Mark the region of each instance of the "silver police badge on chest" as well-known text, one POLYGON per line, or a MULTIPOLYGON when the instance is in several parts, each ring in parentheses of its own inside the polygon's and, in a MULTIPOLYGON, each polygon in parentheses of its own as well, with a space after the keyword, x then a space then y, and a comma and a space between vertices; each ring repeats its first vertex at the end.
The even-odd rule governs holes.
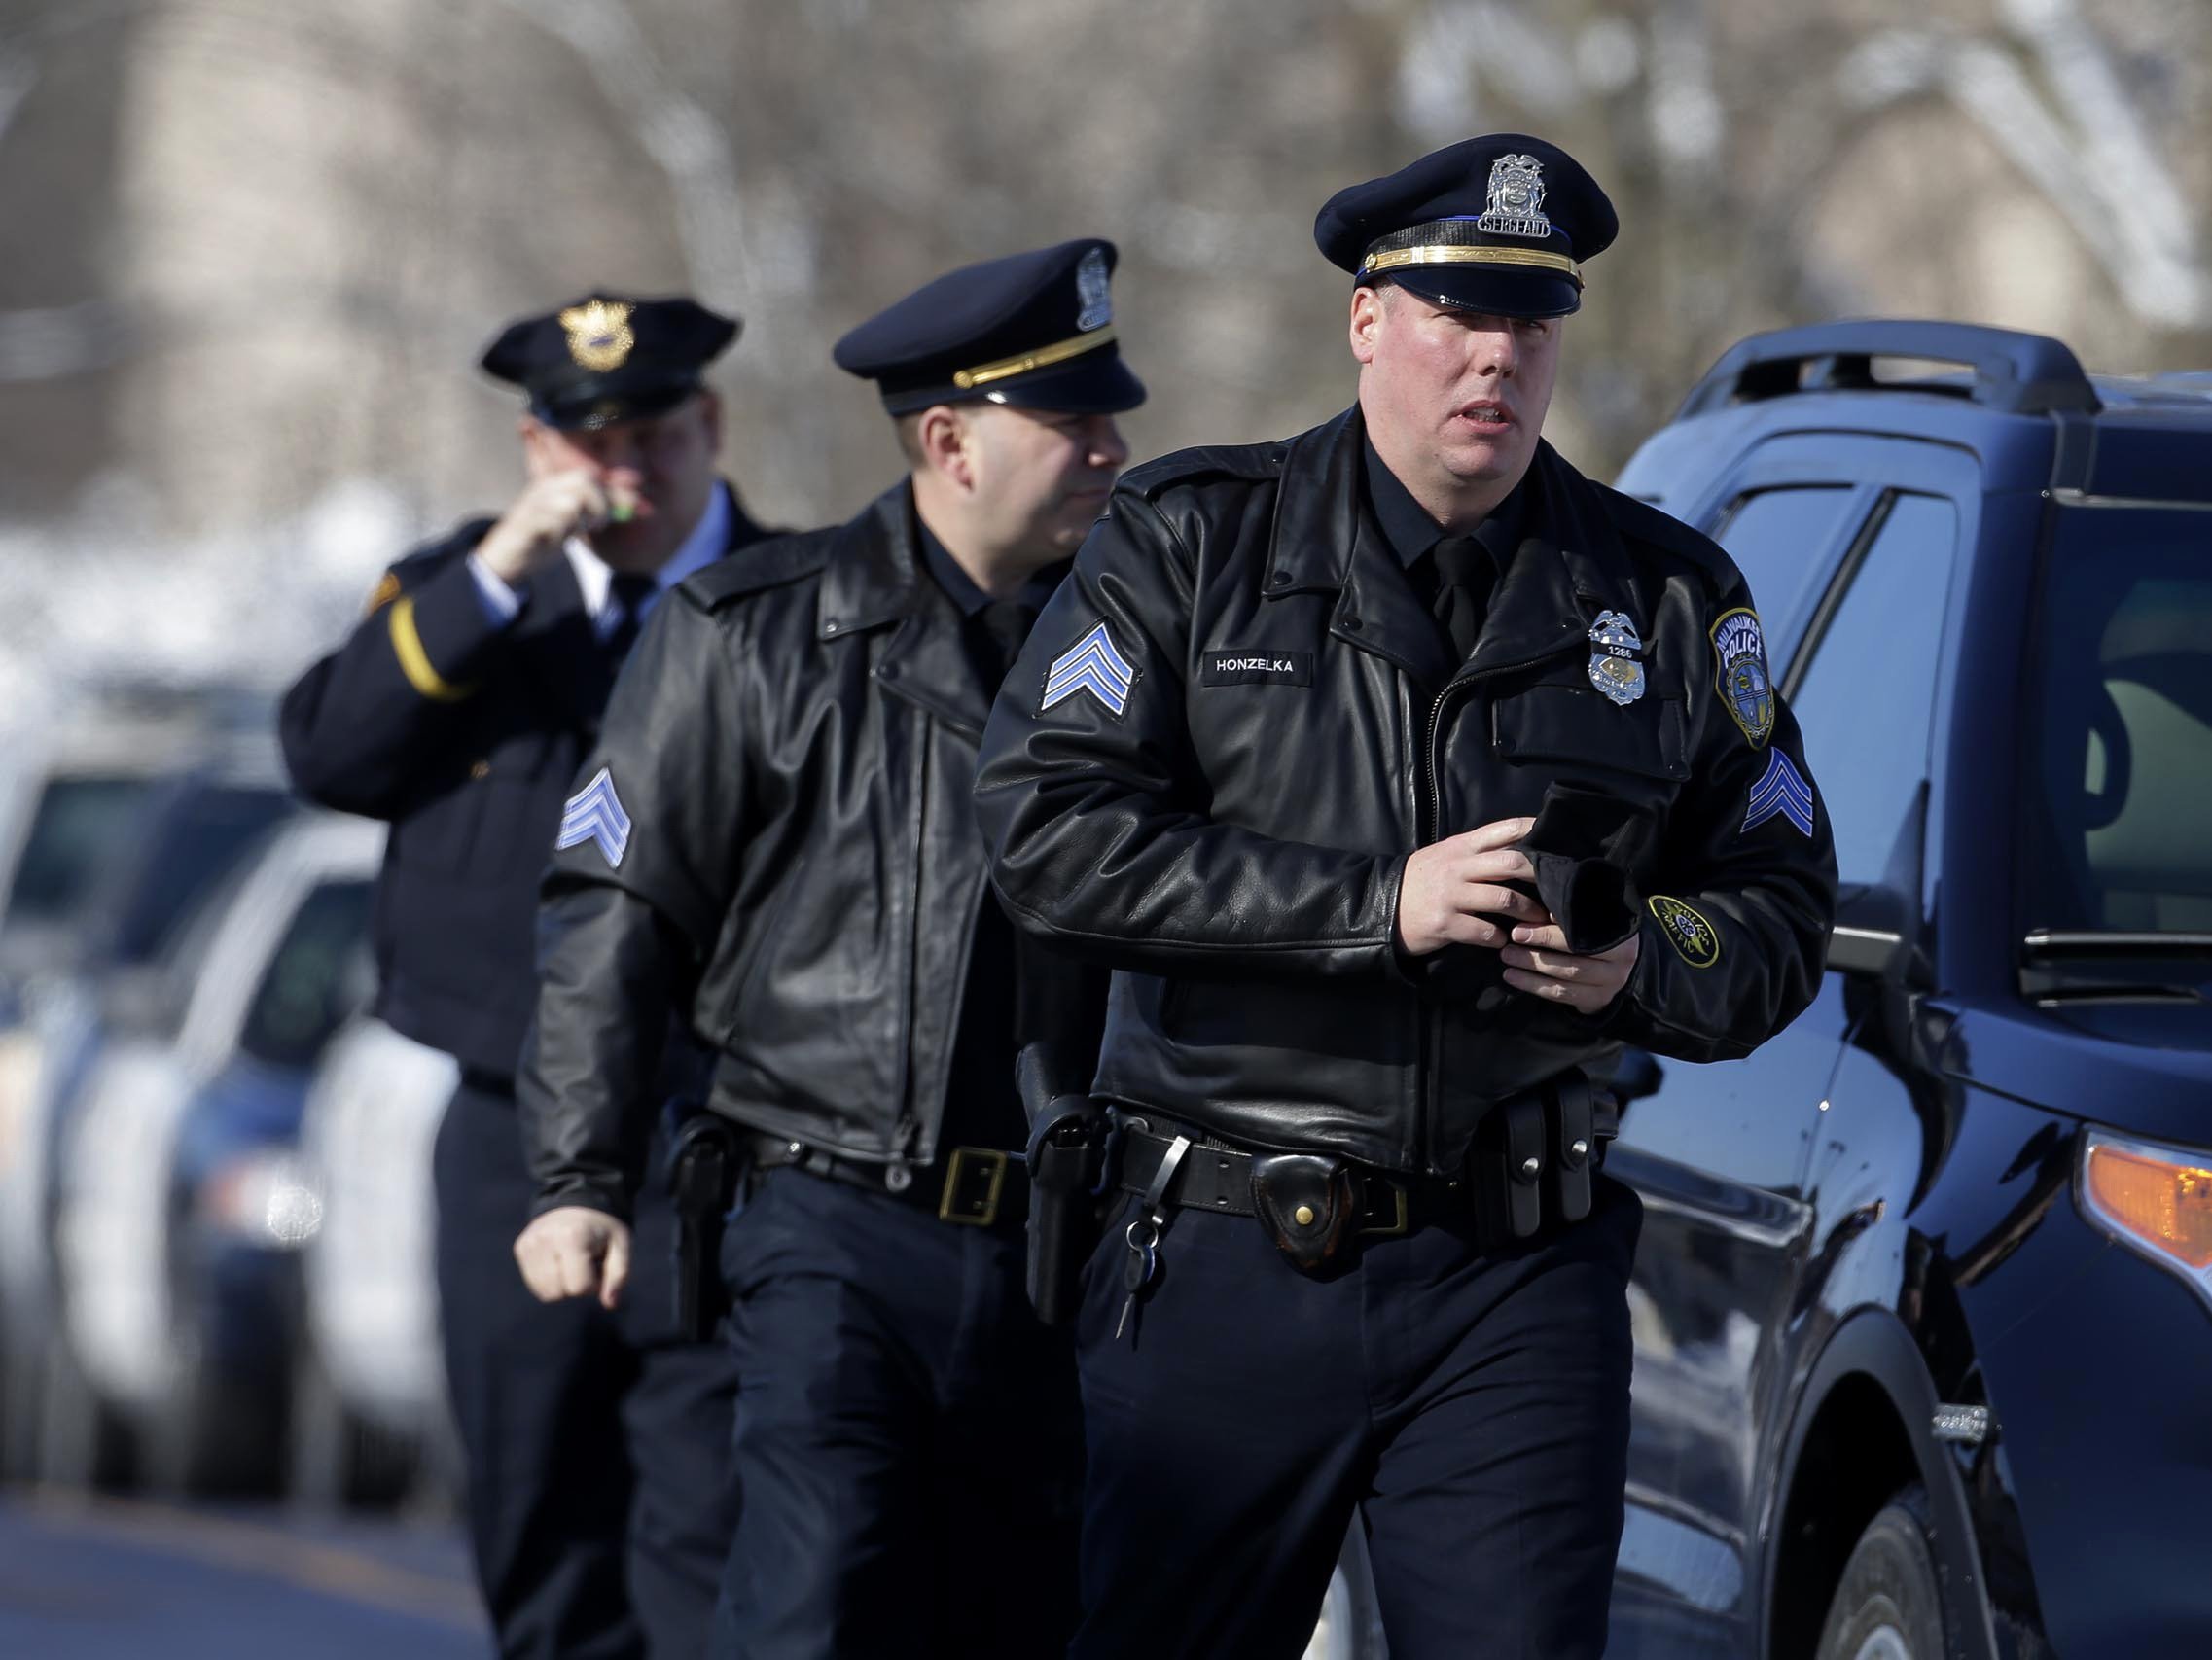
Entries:
POLYGON ((1647 687, 1643 661, 1644 645, 1628 616, 1620 612, 1603 611, 1589 629, 1591 648, 1588 671, 1592 687, 1617 705, 1624 706, 1642 697, 1647 687))

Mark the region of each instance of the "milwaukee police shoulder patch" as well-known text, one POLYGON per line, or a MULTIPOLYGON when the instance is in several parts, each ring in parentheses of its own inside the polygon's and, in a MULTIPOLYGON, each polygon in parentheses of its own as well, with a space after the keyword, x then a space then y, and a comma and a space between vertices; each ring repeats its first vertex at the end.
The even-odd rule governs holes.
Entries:
POLYGON ((1749 792, 1742 830, 1746 833, 1778 815, 1784 818, 1807 838, 1813 836, 1815 824, 1815 798, 1809 783, 1780 748, 1769 750, 1769 760, 1764 774, 1749 792))
POLYGON ((1717 658, 1716 692, 1735 724, 1755 748, 1763 747, 1771 733, 1775 715, 1774 695, 1768 671, 1763 630, 1756 613, 1747 608, 1734 608, 1723 614, 1713 625, 1710 635, 1717 658))
POLYGON ((1648 901, 1648 908, 1659 921, 1670 944, 1690 967, 1702 970, 1714 966, 1719 960, 1721 947, 1718 934, 1712 924, 1688 903, 1668 896, 1653 895, 1648 901))
POLYGON ((1137 672, 1120 651, 1104 623, 1099 621, 1076 645, 1049 665, 1039 712, 1048 711, 1081 691, 1088 691, 1118 719, 1123 718, 1137 672))
POLYGON ((620 867, 633 825, 618 796, 609 769, 602 767, 566 804, 555 846, 557 852, 589 842, 595 844, 611 867, 620 867))

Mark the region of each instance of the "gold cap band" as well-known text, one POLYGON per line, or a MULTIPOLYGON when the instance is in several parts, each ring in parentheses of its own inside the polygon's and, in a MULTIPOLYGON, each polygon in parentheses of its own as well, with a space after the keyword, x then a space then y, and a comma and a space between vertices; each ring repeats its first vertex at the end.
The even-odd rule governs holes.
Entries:
POLYGON ((1109 325, 1029 352, 956 371, 951 378, 956 387, 966 390, 1066 361, 1111 342, 1116 338, 1116 329, 1109 325))
POLYGON ((1366 276, 1409 265, 1478 264, 1540 268, 1556 271, 1569 277, 1581 288, 1583 281, 1578 265, 1571 257, 1543 250, 1448 244, 1436 244, 1393 250, 1369 256, 1359 275, 1366 276))

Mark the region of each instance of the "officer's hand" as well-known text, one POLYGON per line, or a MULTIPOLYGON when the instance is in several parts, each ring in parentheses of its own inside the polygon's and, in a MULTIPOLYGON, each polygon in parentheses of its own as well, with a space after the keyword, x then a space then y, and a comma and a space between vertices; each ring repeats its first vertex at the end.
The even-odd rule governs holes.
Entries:
POLYGON ((1536 924, 1550 920, 1540 901, 1498 884, 1511 880, 1534 881, 1534 868, 1526 857, 1513 846, 1532 830, 1534 819, 1522 817, 1490 823, 1419 849, 1408 858, 1399 898, 1396 929, 1403 948, 1414 957, 1429 954, 1451 944, 1505 945, 1507 929, 1490 918, 1536 924))
POLYGON ((560 1206, 535 1218, 515 1242, 514 1253, 529 1290, 542 1301, 552 1302, 570 1297, 596 1295, 609 1311, 618 1307, 628 1277, 631 1242, 629 1229, 623 1221, 603 1212, 584 1206, 560 1206))
POLYGON ((624 478, 604 479, 590 469, 575 468, 538 476, 529 482, 476 548, 477 555, 493 574, 511 585, 517 584, 554 558, 571 535, 586 534, 637 508, 637 495, 624 478))
POLYGON ((1541 924, 1517 926, 1512 931, 1514 942, 1501 952, 1506 968, 1503 977, 1508 985, 1587 1013, 1596 1013, 1610 1005, 1626 985, 1639 955, 1641 936, 1633 934, 1617 946, 1591 956, 1568 953, 1563 930, 1547 917, 1541 924))

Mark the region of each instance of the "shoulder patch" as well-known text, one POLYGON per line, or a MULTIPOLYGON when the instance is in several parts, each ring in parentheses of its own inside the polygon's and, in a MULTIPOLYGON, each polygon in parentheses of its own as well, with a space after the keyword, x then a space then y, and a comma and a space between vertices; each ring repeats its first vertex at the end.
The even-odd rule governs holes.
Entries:
POLYGON ((1713 925, 1691 905, 1670 896, 1653 895, 1647 902, 1649 910, 1659 923, 1670 944, 1690 967, 1702 970, 1716 966, 1721 954, 1720 938, 1713 925))
POLYGON ((608 768, 603 767, 566 803, 555 846, 557 852, 589 842, 595 843, 611 867, 620 868, 633 824, 621 802, 608 768))
POLYGON ((398 598, 404 590, 401 580, 396 570, 386 570, 374 589, 365 608, 365 616, 373 616, 398 598))
POLYGON ((1723 612, 1713 624, 1709 634, 1717 657, 1716 694, 1754 749, 1764 747, 1772 730, 1775 715, 1775 699, 1765 651, 1763 629, 1755 612, 1742 606, 1723 612))
POLYGON ((681 583, 675 590, 704 610, 713 611, 748 595, 788 583, 820 572, 827 562, 832 531, 808 531, 751 544, 712 563, 681 583))

